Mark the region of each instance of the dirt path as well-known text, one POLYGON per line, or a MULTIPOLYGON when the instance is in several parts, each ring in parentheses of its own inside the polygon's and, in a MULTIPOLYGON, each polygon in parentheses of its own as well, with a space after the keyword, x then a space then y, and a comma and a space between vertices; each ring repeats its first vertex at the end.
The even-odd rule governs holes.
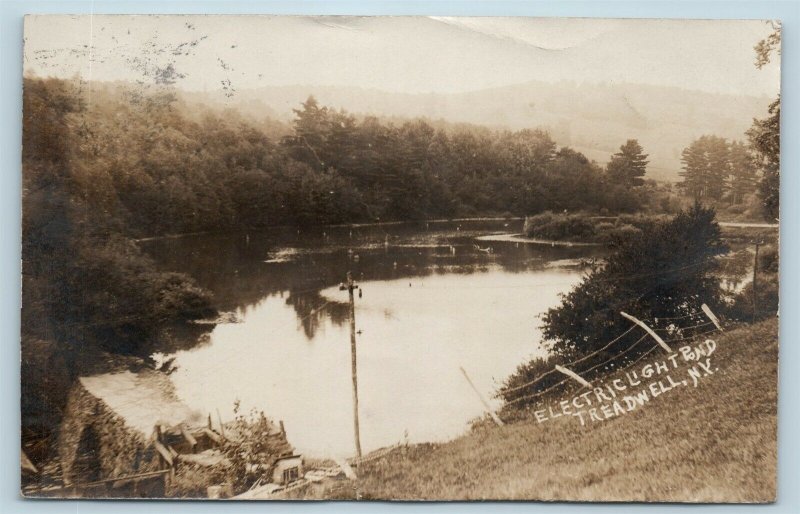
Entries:
POLYGON ((745 222, 719 222, 720 227, 741 228, 771 228, 778 229, 780 225, 776 224, 763 223, 745 222))

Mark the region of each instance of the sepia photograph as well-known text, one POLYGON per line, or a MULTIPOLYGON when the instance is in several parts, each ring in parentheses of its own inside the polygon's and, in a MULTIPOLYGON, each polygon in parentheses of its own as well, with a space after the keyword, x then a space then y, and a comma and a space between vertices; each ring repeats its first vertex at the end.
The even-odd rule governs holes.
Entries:
POLYGON ((22 107, 22 250, 20 495, 32 499, 374 500, 773 503, 777 494, 781 21, 731 20, 411 16, 117 15, 29 15, 24 20, 22 107))

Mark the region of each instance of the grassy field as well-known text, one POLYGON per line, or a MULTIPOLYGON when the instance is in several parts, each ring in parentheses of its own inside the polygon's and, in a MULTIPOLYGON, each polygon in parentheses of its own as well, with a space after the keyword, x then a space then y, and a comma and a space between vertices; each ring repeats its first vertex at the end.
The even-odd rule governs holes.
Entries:
POLYGON ((502 427, 484 425, 449 443, 414 445, 362 466, 353 488, 340 486, 326 496, 349 497, 356 492, 363 499, 447 500, 452 499, 519 499, 603 501, 771 502, 776 497, 778 319, 771 319, 755 325, 736 327, 716 337, 717 349, 711 357, 717 371, 701 380, 696 387, 679 387, 622 416, 582 426, 575 417, 564 417, 538 424, 533 417, 502 427))

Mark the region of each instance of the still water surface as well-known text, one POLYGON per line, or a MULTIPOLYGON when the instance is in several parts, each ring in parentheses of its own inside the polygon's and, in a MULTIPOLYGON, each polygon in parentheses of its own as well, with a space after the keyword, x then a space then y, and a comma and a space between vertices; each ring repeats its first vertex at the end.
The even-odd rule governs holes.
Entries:
POLYGON ((354 452, 347 292, 337 287, 350 269, 364 294, 356 297, 356 312, 361 439, 364 452, 402 441, 442 441, 464 433, 470 420, 481 415, 484 408, 458 369, 462 365, 485 396, 490 398, 503 380, 528 358, 545 353, 540 347, 539 314, 559 303, 559 293, 568 291, 581 277, 577 261, 597 254, 596 248, 569 248, 474 239, 479 236, 501 232, 519 232, 522 222, 495 222, 456 222, 359 227, 332 227, 309 230, 286 229, 257 233, 189 237, 148 242, 145 248, 167 269, 187 272, 212 291, 220 308, 236 312, 242 322, 217 325, 202 337, 166 351, 177 369, 170 375, 181 398, 192 407, 230 420, 237 399, 245 412, 254 407, 276 420, 283 420, 291 443, 300 451, 313 456, 351 456, 354 452))

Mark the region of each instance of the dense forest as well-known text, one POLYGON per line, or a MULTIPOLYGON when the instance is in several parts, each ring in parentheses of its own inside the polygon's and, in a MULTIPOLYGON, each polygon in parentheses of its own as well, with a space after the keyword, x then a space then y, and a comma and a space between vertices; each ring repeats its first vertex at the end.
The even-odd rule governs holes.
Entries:
POLYGON ((123 87, 97 87, 81 92, 73 82, 28 79, 25 90, 26 118, 25 142, 26 161, 61 154, 71 163, 70 178, 82 191, 76 193, 106 212, 124 233, 140 236, 246 226, 416 219, 477 214, 525 214, 547 210, 607 208, 613 211, 634 210, 638 205, 628 192, 631 186, 640 184, 644 169, 634 180, 614 171, 606 175, 601 167, 569 148, 559 148, 546 132, 528 129, 515 132, 498 132, 476 127, 455 126, 437 129, 422 119, 395 125, 370 117, 359 119, 348 113, 319 106, 312 96, 297 110, 291 134, 280 139, 270 138, 265 131, 233 110, 197 112, 168 92, 136 99, 123 87), (53 122, 59 126, 58 143, 51 144, 53 122))

